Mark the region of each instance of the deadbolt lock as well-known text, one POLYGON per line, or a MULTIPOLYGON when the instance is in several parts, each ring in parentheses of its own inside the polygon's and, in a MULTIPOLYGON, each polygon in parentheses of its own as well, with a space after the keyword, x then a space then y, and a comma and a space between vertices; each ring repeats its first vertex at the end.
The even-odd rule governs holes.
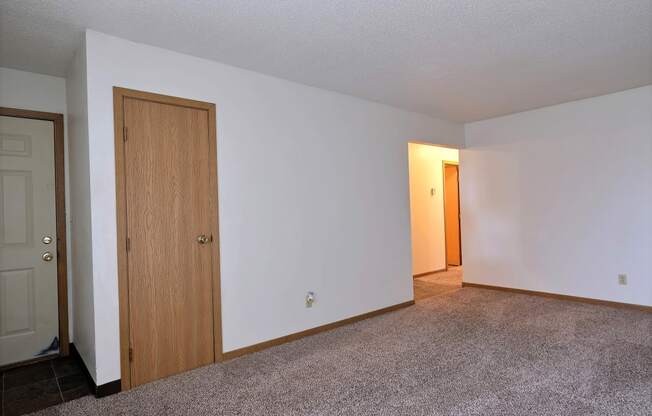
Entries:
POLYGON ((200 244, 204 245, 210 242, 210 238, 208 236, 201 234, 203 235, 198 236, 197 238, 197 242, 200 244))
POLYGON ((45 244, 50 244, 52 241, 52 237, 48 236, 44 236, 42 239, 42 242, 45 244))

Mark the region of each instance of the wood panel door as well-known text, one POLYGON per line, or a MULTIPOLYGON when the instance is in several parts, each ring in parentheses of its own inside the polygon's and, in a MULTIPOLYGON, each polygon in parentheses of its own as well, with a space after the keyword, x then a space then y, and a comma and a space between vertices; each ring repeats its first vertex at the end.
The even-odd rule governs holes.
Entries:
POLYGON ((0 366, 7 365, 59 353, 58 286, 57 230, 55 180, 54 125, 52 121, 0 116, 0 366))
POLYGON ((124 144, 124 188, 126 219, 130 371, 131 387, 214 362, 214 329, 212 231, 217 212, 211 198, 215 181, 211 179, 211 157, 215 157, 211 142, 209 110, 131 97, 123 97, 124 144))
POLYGON ((459 172, 458 165, 449 163, 444 163, 444 209, 446 249, 447 265, 457 266, 461 265, 461 247, 460 224, 459 193, 459 172))

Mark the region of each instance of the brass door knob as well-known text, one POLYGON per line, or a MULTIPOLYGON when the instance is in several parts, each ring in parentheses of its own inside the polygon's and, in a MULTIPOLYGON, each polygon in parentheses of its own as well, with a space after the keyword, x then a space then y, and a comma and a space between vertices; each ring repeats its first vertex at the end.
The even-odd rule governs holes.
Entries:
POLYGON ((52 253, 48 251, 49 252, 44 252, 42 255, 42 259, 47 262, 48 262, 52 261, 54 257, 52 253))
POLYGON ((210 242, 210 238, 208 236, 201 234, 203 235, 198 236, 197 238, 197 242, 202 245, 204 245, 210 242))

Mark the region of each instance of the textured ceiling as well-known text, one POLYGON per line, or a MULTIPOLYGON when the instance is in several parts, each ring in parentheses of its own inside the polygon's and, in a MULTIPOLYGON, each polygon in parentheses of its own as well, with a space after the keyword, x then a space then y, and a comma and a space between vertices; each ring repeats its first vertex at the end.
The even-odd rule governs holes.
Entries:
POLYGON ((128 39, 222 62, 313 86, 333 90, 411 110, 458 121, 471 121, 617 91, 652 83, 652 0, 284 0, 47 0, 1 0, 0 5, 0 65, 63 77, 85 27, 128 39))

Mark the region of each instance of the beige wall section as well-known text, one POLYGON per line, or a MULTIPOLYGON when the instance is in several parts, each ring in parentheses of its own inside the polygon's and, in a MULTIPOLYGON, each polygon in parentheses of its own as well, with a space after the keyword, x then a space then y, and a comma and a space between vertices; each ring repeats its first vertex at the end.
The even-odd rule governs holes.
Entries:
POLYGON ((459 161, 459 150, 455 149, 414 143, 408 143, 409 165, 410 195, 412 250, 413 275, 444 269, 446 267, 445 248, 445 238, 443 200, 443 178, 442 161, 459 161), (434 190, 432 195, 430 189, 434 190))

